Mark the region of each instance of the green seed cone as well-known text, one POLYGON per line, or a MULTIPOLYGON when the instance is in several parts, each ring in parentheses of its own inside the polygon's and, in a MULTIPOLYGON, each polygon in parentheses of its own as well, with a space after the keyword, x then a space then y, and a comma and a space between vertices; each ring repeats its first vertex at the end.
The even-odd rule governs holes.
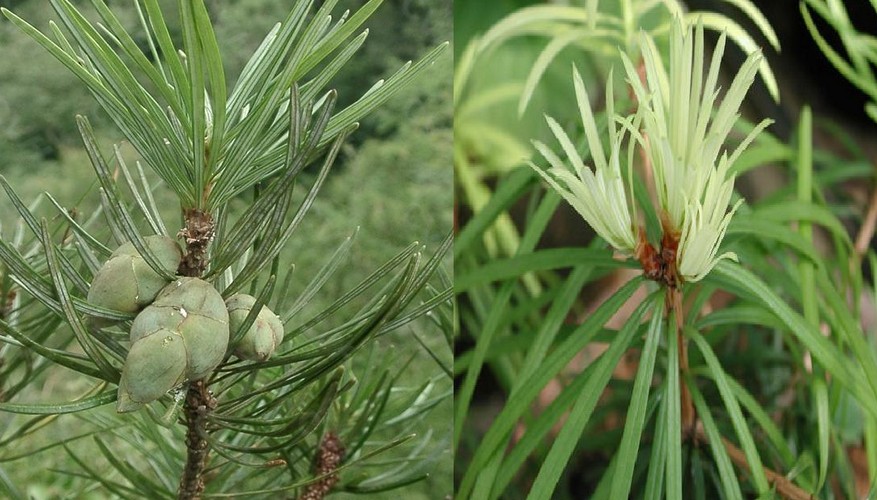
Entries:
POLYGON ((130 412, 138 409, 144 404, 159 398, 172 388, 184 381, 187 360, 186 347, 182 337, 176 332, 166 329, 159 329, 133 343, 126 359, 118 389, 117 412, 130 412))
MULTIPOLYGON (((168 282, 152 269, 140 255, 129 241, 116 249, 105 264, 99 269, 92 282, 87 299, 91 304, 123 312, 136 312, 152 302, 158 293, 168 282)), ((182 251, 179 246, 173 239, 159 235, 144 237, 146 246, 150 248, 163 268, 173 275, 182 259, 182 251)))
MULTIPOLYGON (((241 359, 256 361, 265 361, 271 356, 284 337, 284 328, 280 318, 268 308, 263 305, 255 320, 235 348, 234 354, 241 359)), ((256 298, 246 294, 237 294, 228 298, 225 303, 229 313, 229 325, 231 333, 239 330, 255 304, 256 298)))
MULTIPOLYGON (((146 245, 163 265, 166 268, 170 270, 170 264, 174 263, 178 266, 182 256, 182 251, 180 247, 174 239, 161 235, 151 235, 143 238, 146 245)), ((118 247, 111 255, 111 258, 121 255, 127 255, 141 257, 135 246, 130 242, 126 242, 118 247)), ((175 271, 177 267, 174 267, 171 272, 175 271)))
POLYGON ((89 303, 103 307, 123 312, 134 312, 138 309, 137 300, 139 295, 134 277, 133 256, 121 256, 107 261, 99 270, 95 276, 89 289, 87 299, 89 303))
POLYGON ((130 332, 132 345, 160 330, 165 329, 179 334, 184 341, 187 353, 186 372, 185 378, 192 380, 203 378, 210 374, 222 360, 228 345, 229 332, 228 314, 221 296, 210 284, 200 279, 183 277, 165 286, 156 297, 152 304, 147 307, 135 318, 130 332))

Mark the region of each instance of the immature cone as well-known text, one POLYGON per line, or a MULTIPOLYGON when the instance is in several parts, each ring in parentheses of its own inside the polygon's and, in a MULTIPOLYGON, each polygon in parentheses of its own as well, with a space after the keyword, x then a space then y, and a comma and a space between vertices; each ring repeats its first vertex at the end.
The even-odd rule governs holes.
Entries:
POLYGON ((117 410, 121 412, 136 410, 143 404, 154 400, 185 380, 198 380, 210 374, 221 362, 227 349, 229 337, 229 316, 221 296, 210 284, 197 278, 182 277, 164 287, 152 304, 145 308, 133 321, 130 334, 131 348, 127 357, 120 382, 117 410))
MULTIPOLYGON (((91 304, 122 312, 136 312, 152 302, 161 289, 169 282, 152 269, 129 241, 117 248, 95 275, 88 293, 87 300, 91 304)), ((182 249, 172 238, 160 235, 144 237, 145 244, 155 256, 162 268, 173 276, 182 258, 182 249)))
POLYGON ((144 337, 138 342, 133 343, 126 359, 118 389, 117 412, 127 412, 137 410, 144 404, 158 399, 168 391, 185 380, 187 358, 185 342, 180 334, 167 329, 160 329, 151 335, 144 337))
MULTIPOLYGON (((281 342, 284 335, 284 329, 283 324, 279 317, 268 308, 263 306, 255 320, 235 348, 234 354, 241 359, 256 361, 265 361, 270 357, 281 342)), ((225 303, 229 313, 229 324, 231 333, 239 330, 255 304, 256 298, 246 294, 237 294, 228 298, 225 303)))

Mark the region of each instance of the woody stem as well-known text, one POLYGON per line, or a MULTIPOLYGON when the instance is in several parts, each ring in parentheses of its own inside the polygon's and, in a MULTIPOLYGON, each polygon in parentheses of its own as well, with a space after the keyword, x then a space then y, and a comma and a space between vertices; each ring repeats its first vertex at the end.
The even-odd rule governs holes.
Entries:
MULTIPOLYGON (((216 407, 217 402, 208 389, 207 381, 203 379, 190 382, 183 411, 187 428, 186 437, 187 456, 178 491, 178 500, 195 500, 201 498, 205 485, 204 476, 209 450, 209 444, 207 440, 207 424, 209 415, 216 407)), ((184 214, 185 227, 179 233, 186 241, 186 252, 177 271, 181 276, 200 277, 204 273, 208 265, 207 248, 214 235, 214 221, 211 214, 197 209, 185 209, 184 214)))
POLYGON ((205 485, 203 474, 206 465, 209 446, 206 436, 207 432, 206 427, 208 414, 216 407, 216 401, 210 393, 204 380, 198 380, 191 383, 187 393, 184 410, 187 428, 186 437, 187 458, 179 486, 178 499, 183 500, 191 500, 200 499, 205 485))
MULTIPOLYGON (((687 348, 687 343, 682 333, 683 318, 682 299, 682 292, 677 288, 668 288, 669 307, 672 311, 675 319, 672 326, 675 330, 677 337, 677 344, 680 350, 679 355, 679 364, 680 374, 684 375, 688 372, 689 368, 687 348)), ((696 415, 691 394, 687 386, 683 383, 681 386, 680 399, 682 423, 682 431, 683 435, 689 435, 693 432, 696 421, 696 415)))
MULTIPOLYGON (((768 480, 776 489, 782 498, 793 500, 813 500, 815 497, 806 491, 797 486, 784 475, 777 472, 765 466, 761 466, 768 480)), ((732 462, 738 466, 741 470, 750 471, 751 467, 743 451, 727 439, 721 436, 721 442, 732 462)), ((709 439, 702 425, 699 423, 694 431, 694 439, 703 443, 708 443, 709 439)))

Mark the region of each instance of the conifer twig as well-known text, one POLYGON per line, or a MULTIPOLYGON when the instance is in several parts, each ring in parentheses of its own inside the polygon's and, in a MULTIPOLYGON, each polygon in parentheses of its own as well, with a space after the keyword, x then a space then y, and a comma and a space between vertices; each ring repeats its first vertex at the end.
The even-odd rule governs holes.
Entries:
POLYGON ((861 258, 867 251, 875 232, 875 226, 877 226, 877 187, 875 187, 869 200, 867 213, 862 225, 857 234, 854 247, 857 255, 861 258))
MULTIPOLYGON (((765 466, 761 466, 767 479, 776 489, 776 490, 783 498, 791 500, 813 500, 815 497, 799 487, 783 475, 765 466)), ((744 452, 726 438, 721 437, 722 444, 732 462, 743 470, 750 471, 750 467, 744 452)), ((698 421, 695 432, 696 438, 698 442, 708 443, 708 438, 702 424, 698 421)))
POLYGON ((204 380, 198 380, 191 383, 187 393, 184 411, 187 428, 186 438, 187 458, 180 484, 178 495, 179 500, 192 500, 201 498, 204 488, 203 474, 206 464, 209 446, 206 436, 206 424, 209 413, 215 409, 216 401, 210 393, 204 380))
MULTIPOLYGON (((206 466, 209 444, 206 437, 207 433, 206 426, 209 414, 216 408, 217 403, 209 391, 206 381, 202 379, 190 383, 185 401, 184 412, 187 429, 186 436, 187 457, 177 497, 181 500, 200 499, 204 489, 203 473, 206 466)), ((185 226, 178 234, 186 240, 186 252, 178 268, 178 273, 183 276, 200 277, 207 268, 207 248, 214 235, 214 223, 212 215, 197 209, 184 210, 185 226)))
MULTIPOLYGON (((670 326, 675 329, 675 333, 677 336, 677 344, 679 347, 679 369, 681 374, 686 374, 689 370, 687 341, 682 333, 683 319, 682 298, 682 294, 680 290, 676 288, 668 288, 669 300, 668 306, 674 311, 675 322, 670 326)), ((682 430, 683 434, 690 435, 696 423, 696 412, 694 408, 692 397, 687 385, 681 384, 680 404, 681 410, 682 430)))

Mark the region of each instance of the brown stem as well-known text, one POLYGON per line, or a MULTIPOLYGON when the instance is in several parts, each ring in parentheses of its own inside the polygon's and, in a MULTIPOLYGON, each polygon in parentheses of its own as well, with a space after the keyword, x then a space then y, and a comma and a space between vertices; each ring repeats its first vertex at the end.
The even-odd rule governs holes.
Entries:
POLYGON ((334 433, 330 432, 323 439, 320 446, 320 450, 315 467, 315 473, 319 476, 323 477, 314 483, 310 484, 298 500, 322 500, 331 490, 339 479, 336 471, 341 464, 344 456, 345 449, 338 436, 334 433))
MULTIPOLYGON (((680 374, 684 376, 689 371, 689 366, 687 348, 687 343, 682 333, 683 318, 682 297, 681 291, 677 288, 668 288, 669 308, 673 310, 675 319, 673 326, 677 337, 677 344, 679 347, 679 364, 680 374)), ((683 435, 691 435, 696 422, 696 415, 691 394, 686 384, 681 384, 680 400, 682 424, 682 431, 683 435)))
POLYGON ((877 225, 877 187, 872 192, 869 202, 868 210, 865 218, 856 238, 854 247, 857 255, 861 257, 867 252, 870 242, 874 235, 875 231, 875 225, 877 225))
POLYGON ((206 426, 209 413, 216 408, 216 401, 210 393, 205 380, 198 380, 191 383, 187 393, 184 411, 187 428, 186 438, 187 460, 180 483, 178 494, 178 500, 189 500, 200 499, 204 489, 203 472, 205 468, 209 447, 206 437, 206 426))
MULTIPOLYGON (((187 457, 180 483, 178 494, 180 500, 200 499, 204 489, 204 475, 209 449, 207 438, 207 423, 209 414, 216 408, 217 403, 211 394, 205 380, 191 381, 187 394, 183 411, 187 428, 186 437, 187 457)), ((214 234, 214 222, 211 214, 198 209, 184 209, 185 227, 178 233, 186 241, 186 252, 178 268, 178 274, 191 277, 199 277, 205 272, 208 263, 207 250, 214 234)))
MULTIPOLYGON (((796 500, 814 500, 814 496, 797 486, 784 476, 767 467, 762 466, 765 475, 768 480, 785 499, 796 500)), ((751 471, 749 464, 746 458, 745 453, 724 437, 720 439, 731 460, 740 468, 747 471, 751 471)), ((708 439, 702 425, 697 425, 696 434, 697 440, 702 442, 707 443, 708 439)))

